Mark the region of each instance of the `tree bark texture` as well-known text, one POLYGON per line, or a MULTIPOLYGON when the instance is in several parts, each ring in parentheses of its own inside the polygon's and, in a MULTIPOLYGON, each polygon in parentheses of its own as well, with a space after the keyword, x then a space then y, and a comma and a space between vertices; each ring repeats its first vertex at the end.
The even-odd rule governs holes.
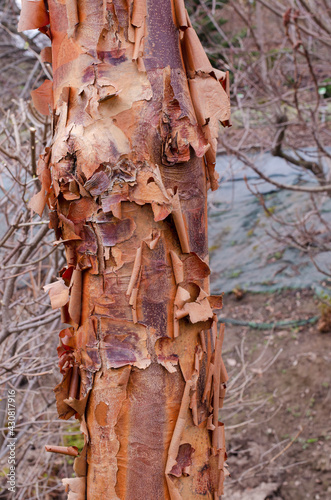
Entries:
POLYGON ((222 495, 226 456, 223 424, 217 420, 224 396, 227 377, 221 354, 224 325, 217 326, 217 317, 213 310, 221 307, 222 296, 209 296, 206 193, 208 188, 217 189, 217 180, 214 172, 219 121, 228 126, 230 117, 227 74, 212 68, 191 25, 182 0, 48 0, 48 8, 43 1, 24 0, 19 29, 40 28, 51 38, 52 48, 42 50, 43 61, 52 61, 53 82, 47 81, 31 95, 39 112, 53 115, 53 136, 51 144, 39 160, 38 171, 43 190, 31 199, 31 207, 41 214, 47 202, 50 209, 50 224, 65 247, 67 265, 57 282, 47 287, 53 307, 62 307, 62 320, 69 326, 60 332, 59 363, 63 379, 55 389, 59 417, 65 419, 74 416, 80 420, 86 446, 75 461, 76 478, 65 479, 70 500, 217 499, 222 495))

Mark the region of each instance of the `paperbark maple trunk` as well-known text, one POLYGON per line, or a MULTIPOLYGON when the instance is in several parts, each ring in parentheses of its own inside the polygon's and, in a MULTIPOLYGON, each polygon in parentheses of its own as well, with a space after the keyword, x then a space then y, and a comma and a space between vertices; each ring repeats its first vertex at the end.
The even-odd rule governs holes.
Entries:
POLYGON ((209 296, 206 193, 208 186, 218 187, 214 169, 219 121, 228 126, 230 116, 226 74, 212 68, 190 23, 182 0, 66 0, 48 0, 48 11, 43 1, 24 0, 19 29, 41 28, 51 39, 53 48, 42 51, 43 60, 52 60, 54 80, 46 82, 32 94, 35 105, 42 113, 52 113, 54 133, 51 146, 39 160, 39 175, 43 190, 31 200, 31 207, 41 214, 46 202, 51 210, 51 225, 66 247, 67 267, 61 271, 59 281, 48 287, 53 307, 62 307, 63 322, 71 325, 60 332, 59 358, 63 381, 55 388, 59 418, 79 417, 86 446, 75 462, 76 478, 63 480, 70 490, 69 500, 119 500, 220 498, 223 487, 225 452, 223 424, 218 421, 218 413, 223 401, 227 376, 221 356, 223 324, 218 334, 217 319, 212 309, 221 307, 221 297, 209 296))

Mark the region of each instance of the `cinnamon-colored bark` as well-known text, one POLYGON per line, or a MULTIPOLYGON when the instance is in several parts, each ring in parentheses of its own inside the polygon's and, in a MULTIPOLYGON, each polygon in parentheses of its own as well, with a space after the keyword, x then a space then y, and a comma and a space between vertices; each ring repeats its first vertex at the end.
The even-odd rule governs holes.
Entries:
POLYGON ((215 166, 218 123, 229 126, 230 112, 224 73, 212 68, 190 23, 182 0, 79 0, 49 0, 47 12, 44 2, 23 0, 21 29, 40 27, 52 40, 53 83, 47 82, 34 93, 34 104, 41 113, 52 113, 54 132, 51 146, 40 159, 38 170, 43 189, 31 201, 31 207, 41 214, 47 202, 51 211, 51 225, 66 248, 67 267, 60 272, 60 279, 49 290, 53 307, 62 307, 62 320, 70 325, 60 333, 59 362, 63 380, 55 389, 60 418, 79 417, 86 446, 74 463, 77 478, 65 480, 71 500, 216 499, 222 494, 226 458, 222 424, 218 420, 218 410, 222 405, 227 375, 221 357, 223 327, 219 334, 214 309, 221 307, 221 297, 209 297, 206 194, 208 186, 216 190, 215 166))

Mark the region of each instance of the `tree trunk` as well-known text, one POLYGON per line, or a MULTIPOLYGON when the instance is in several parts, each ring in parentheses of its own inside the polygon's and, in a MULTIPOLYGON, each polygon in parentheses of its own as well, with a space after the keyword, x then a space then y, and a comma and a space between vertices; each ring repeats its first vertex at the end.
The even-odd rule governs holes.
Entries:
MULTIPOLYGON (((51 225, 66 247, 67 267, 60 272, 61 279, 48 288, 53 307, 62 307, 63 323, 71 324, 60 333, 59 358, 63 380, 55 389, 60 418, 79 417, 86 445, 75 463, 76 478, 63 480, 70 490, 69 499, 107 500, 120 499, 134 500, 219 498, 223 487, 225 451, 223 424, 217 419, 224 395, 227 376, 221 357, 223 325, 219 329, 213 309, 221 307, 221 297, 209 296, 206 193, 208 186, 217 187, 214 169, 219 121, 229 125, 229 105, 226 74, 212 68, 188 19, 183 0, 79 0, 48 0, 48 13, 43 2, 24 0, 20 23, 20 29, 42 28, 52 41, 53 84, 47 81, 32 94, 38 110, 53 115, 53 137, 51 146, 39 160, 39 174, 43 190, 31 200, 31 207, 41 214, 46 202, 51 210, 51 225)), ((42 57, 49 61, 51 51, 43 50, 42 57)))

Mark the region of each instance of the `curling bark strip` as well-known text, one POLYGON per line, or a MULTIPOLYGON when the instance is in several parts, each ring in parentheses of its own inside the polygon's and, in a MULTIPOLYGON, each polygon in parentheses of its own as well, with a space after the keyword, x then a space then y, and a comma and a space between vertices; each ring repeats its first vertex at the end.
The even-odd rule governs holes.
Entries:
POLYGON ((65 247, 67 266, 60 271, 60 279, 48 288, 53 308, 61 307, 63 322, 71 325, 60 332, 59 365, 64 380, 55 388, 59 417, 65 419, 74 416, 80 420, 86 445, 75 461, 76 478, 64 480, 70 500, 215 499, 222 495, 226 456, 222 425, 218 419, 218 409, 222 407, 227 377, 221 358, 223 326, 218 334, 217 319, 213 309, 221 307, 221 297, 209 297, 206 193, 208 188, 216 189, 215 161, 219 120, 225 127, 230 124, 227 74, 212 68, 190 23, 183 0, 49 0, 47 5, 42 1, 23 0, 20 29, 40 28, 52 41, 53 82, 46 81, 34 94, 34 104, 41 113, 51 113, 53 120, 52 144, 39 159, 38 172, 43 189, 31 200, 30 206, 40 215, 47 203, 50 209, 50 225, 65 247))

